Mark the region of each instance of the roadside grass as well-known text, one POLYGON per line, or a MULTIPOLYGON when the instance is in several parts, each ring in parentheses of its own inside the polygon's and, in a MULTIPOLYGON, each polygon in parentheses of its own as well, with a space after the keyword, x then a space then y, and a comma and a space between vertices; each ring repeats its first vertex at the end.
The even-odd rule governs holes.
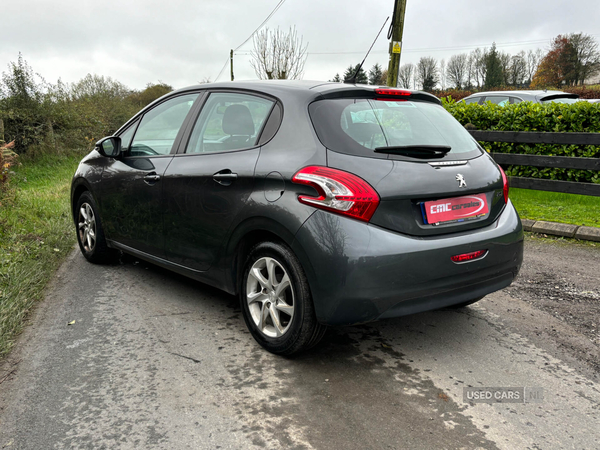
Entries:
POLYGON ((0 359, 9 352, 35 302, 41 298, 45 287, 76 241, 71 218, 69 203, 70 180, 82 155, 71 154, 43 155, 31 160, 26 159, 21 161, 22 165, 14 167, 15 174, 11 178, 9 187, 0 193, 0 359))
POLYGON ((582 225, 600 227, 600 197, 586 196, 573 194, 569 194, 523 189, 511 188, 509 194, 510 198, 522 219, 543 220, 578 225, 582 225))
POLYGON ((526 238, 528 241, 532 241, 539 242, 556 245, 569 246, 575 245, 579 246, 590 247, 600 247, 600 242, 589 241, 585 240, 581 240, 573 238, 562 237, 530 232, 525 232, 526 238))

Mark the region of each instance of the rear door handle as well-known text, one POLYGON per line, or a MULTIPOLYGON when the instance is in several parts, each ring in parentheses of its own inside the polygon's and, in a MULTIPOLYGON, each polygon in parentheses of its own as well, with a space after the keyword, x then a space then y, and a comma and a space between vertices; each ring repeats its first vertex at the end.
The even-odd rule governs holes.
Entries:
POLYGON ((222 185, 228 186, 229 185, 238 177, 237 173, 233 173, 228 169, 226 169, 221 171, 214 174, 213 176, 213 180, 218 183, 222 185))

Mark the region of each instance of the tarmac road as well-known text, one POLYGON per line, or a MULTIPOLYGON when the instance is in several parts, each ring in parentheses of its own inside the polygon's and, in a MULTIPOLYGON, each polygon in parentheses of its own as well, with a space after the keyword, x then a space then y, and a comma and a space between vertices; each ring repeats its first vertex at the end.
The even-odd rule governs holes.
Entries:
POLYGON ((69 257, 12 354, 0 367, 0 448, 15 449, 113 448, 202 449, 306 448, 325 449, 472 448, 533 449, 600 448, 600 386, 598 362, 599 294, 600 247, 527 240, 523 274, 511 288, 495 294, 468 308, 433 312, 354 327, 331 329, 319 347, 295 358, 281 358, 263 351, 246 331, 236 299, 206 286, 125 256, 118 266, 93 266, 75 250, 69 257), (484 404, 464 401, 463 388, 468 387, 528 387, 529 402, 484 404), (545 302, 550 290, 576 306, 559 311, 545 302))

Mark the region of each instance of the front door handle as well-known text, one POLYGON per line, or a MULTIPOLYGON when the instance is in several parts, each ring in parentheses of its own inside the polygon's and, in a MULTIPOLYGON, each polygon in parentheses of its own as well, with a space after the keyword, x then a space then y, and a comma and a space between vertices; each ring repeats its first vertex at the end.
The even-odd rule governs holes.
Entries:
POLYGON ((151 173, 144 176, 144 181, 148 184, 153 184, 160 180, 161 177, 157 174, 155 173, 151 173))
POLYGON ((221 171, 214 174, 213 176, 213 180, 218 183, 222 185, 227 186, 231 184, 238 177, 237 173, 233 173, 228 169, 226 169, 221 171))

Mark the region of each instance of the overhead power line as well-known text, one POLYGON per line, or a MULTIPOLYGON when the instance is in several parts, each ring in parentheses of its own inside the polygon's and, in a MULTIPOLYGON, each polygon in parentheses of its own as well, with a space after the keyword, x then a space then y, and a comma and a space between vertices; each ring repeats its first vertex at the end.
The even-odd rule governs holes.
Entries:
MULTIPOLYGON (((433 51, 460 50, 475 49, 475 48, 491 46, 493 44, 487 43, 485 44, 459 46, 437 47, 403 49, 403 52, 407 52, 411 53, 433 51)), ((548 39, 543 39, 524 41, 520 41, 501 43, 496 43, 496 47, 504 47, 524 45, 539 44, 547 43, 554 38, 550 38, 548 39)), ((323 52, 307 52, 308 55, 325 55, 348 54, 363 54, 365 51, 325 51, 323 52)), ((373 54, 387 54, 387 51, 374 51, 373 54)), ((236 52, 237 55, 249 55, 251 52, 236 52)), ((600 34, 591 34, 591 36, 600 36, 600 34)))
POLYGON ((234 52, 237 50, 252 38, 257 31, 261 29, 285 2, 287 0, 281 0, 267 17, 252 33, 245 41, 236 48, 235 47, 234 52))
MULTIPOLYGON (((237 50, 249 41, 270 19, 278 10, 285 2, 287 0, 280 0, 278 4, 274 8, 262 23, 251 33, 247 39, 234 49, 234 53, 237 50)), ((216 82, 221 75, 227 65, 229 58, 227 58, 226 62, 219 73, 215 79, 216 82)))

